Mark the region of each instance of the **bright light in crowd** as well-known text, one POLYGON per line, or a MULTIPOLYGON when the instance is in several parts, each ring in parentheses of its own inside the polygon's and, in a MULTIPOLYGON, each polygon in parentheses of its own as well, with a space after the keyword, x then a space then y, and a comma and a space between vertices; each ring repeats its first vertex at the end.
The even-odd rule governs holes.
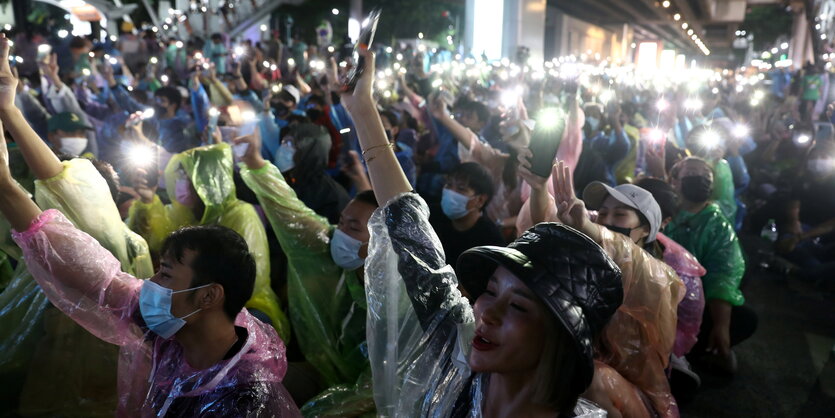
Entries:
POLYGON ((743 124, 738 124, 733 127, 732 133, 734 137, 739 138, 744 138, 748 136, 750 132, 750 131, 749 127, 743 124))
POLYGON ((266 24, 262 24, 261 26, 260 24, 260 29, 262 32, 266 32, 268 30, 268 26, 266 24))
POLYGON ((291 67, 296 65, 295 60, 292 58, 288 58, 287 62, 288 66, 292 66, 291 67))
POLYGON ((444 82, 440 79, 435 79, 431 84, 433 88, 439 88, 443 83, 444 82))
POLYGON ((681 28, 683 29, 687 29, 689 26, 687 22, 683 22, 685 23, 682 23, 681 28))
POLYGON ((4 26, 4 30, 9 31, 12 29, 12 25, 10 24, 5 24, 4 26))
POLYGON ((274 93, 279 93, 281 90, 281 86, 279 85, 274 85, 271 87, 271 91, 274 93))
POLYGON ((329 53, 333 53, 335 50, 336 49, 332 46, 328 46, 328 48, 327 49, 329 53))
POLYGON ((151 57, 150 59, 150 63, 153 64, 157 64, 158 62, 158 61, 157 57, 151 57))
POLYGON ((252 110, 245 110, 241 112, 241 117, 243 121, 247 122, 251 122, 257 120, 257 116, 255 112, 252 110))
POLYGON ((707 130, 701 135, 700 140, 701 144, 707 148, 714 148, 720 144, 721 138, 717 132, 711 130, 707 130))
POLYGON ((425 38, 424 37, 424 34, 421 32, 418 33, 418 38, 421 39, 425 38))
POLYGON ((536 120, 536 127, 539 129, 551 129, 557 126, 562 120, 562 111, 558 108, 545 108, 540 111, 536 120))
POLYGON ((670 1, 666 0, 664 0, 662 3, 662 7, 667 8, 671 7, 670 6, 670 1))
POLYGON ((401 61, 403 60, 403 55, 400 53, 399 52, 396 56, 396 60, 401 61))
POLYGON ((155 112, 154 108, 147 108, 142 112, 141 117, 142 120, 146 120, 151 118, 155 116, 155 112))
POLYGON ((49 53, 51 50, 51 46, 47 44, 42 44, 38 46, 38 52, 41 53, 49 53))
POLYGON ((713 87, 715 88, 712 88, 711 92, 713 93, 711 94, 717 94, 719 93, 719 89, 717 87, 713 87))
POLYGON ((761 90, 754 91, 753 98, 757 100, 761 100, 765 97, 765 93, 761 90))
POLYGON ((656 128, 652 128, 648 133, 647 139, 648 138, 650 142, 654 143, 658 143, 663 140, 663 133, 660 129, 656 128))
POLYGON ((90 76, 91 74, 91 73, 90 69, 85 68, 83 69, 82 70, 82 74, 85 76, 90 76))
POLYGON ((263 61, 262 64, 265 68, 269 68, 270 66, 270 65, 269 61, 263 61))
POLYGON ((215 107, 211 107, 208 112, 209 116, 212 117, 217 117, 220 115, 220 111, 215 107))
POLYGON ((160 76, 160 79, 162 83, 167 83, 169 81, 169 77, 166 75, 164 74, 160 76))
POLYGON ((57 34, 59 38, 66 38, 69 34, 67 30, 62 29, 58 31, 57 34))
POLYGON ((679 21, 681 19, 681 15, 678 13, 677 13, 673 15, 673 17, 675 21, 679 21))
POLYGON ((515 107, 518 103, 519 95, 517 91, 513 90, 505 90, 501 95, 501 100, 502 104, 506 107, 515 107))
POLYGON ((338 16, 340 12, 337 8, 333 8, 331 11, 332 14, 336 16, 337 14, 338 16))
POLYGON ((111 57, 108 61, 111 65, 115 65, 118 64, 118 60, 116 58, 111 57))
MULTIPOLYGON (((88 55, 90 58, 94 58, 95 57, 95 53, 93 52, 89 52, 88 55)), ((46 52, 45 50, 44 52, 46 52)))
POLYGON ((788 49, 789 45, 788 43, 784 42, 782 44, 781 42, 780 48, 784 50, 788 49))
POLYGON ((804 145, 808 143, 811 139, 811 137, 807 134, 800 134, 795 138, 795 142, 799 145, 804 145))
POLYGON ((603 91, 602 91, 599 96, 599 100, 604 104, 608 103, 609 101, 613 99, 614 95, 614 94, 611 90, 607 89, 603 91))
POLYGON ((386 47, 385 52, 389 54, 391 54, 393 52, 393 48, 391 47, 386 47))
POLYGON ((244 55, 245 49, 241 46, 238 46, 234 47, 233 51, 236 56, 240 56, 244 55))
POLYGON ((130 161, 133 165, 137 167, 150 166, 154 161, 154 154, 153 150, 149 147, 141 145, 133 145, 129 150, 129 155, 130 161))
POLYGON ((203 59, 203 57, 202 53, 198 51, 194 53, 194 59, 198 60, 203 59))
POLYGON ((663 98, 660 98, 656 103, 656 109, 662 112, 667 109, 670 105, 668 101, 663 98))
POLYGON ((638 45, 637 58, 637 67, 641 70, 653 70, 657 68, 658 42, 642 42, 638 45))
POLYGON ((500 0, 480 0, 473 2, 473 37, 472 54, 476 56, 486 55, 488 59, 497 59, 502 56, 503 20, 504 1, 500 0))
POLYGON ((689 98, 684 101, 684 107, 689 110, 699 110, 703 107, 703 103, 700 99, 696 98, 689 98))
POLYGON ((184 44, 182 41, 176 41, 175 44, 176 47, 179 48, 183 48, 184 44))

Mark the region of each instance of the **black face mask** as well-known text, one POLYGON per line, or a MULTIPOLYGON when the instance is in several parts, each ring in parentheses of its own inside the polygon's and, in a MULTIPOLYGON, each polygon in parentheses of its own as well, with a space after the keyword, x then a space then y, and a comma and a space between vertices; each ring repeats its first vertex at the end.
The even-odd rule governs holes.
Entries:
POLYGON ((613 232, 622 234, 623 235, 631 239, 631 233, 635 228, 627 228, 610 225, 602 225, 613 232))
POLYGON ((273 103, 272 106, 275 112, 278 117, 282 118, 286 117, 289 113, 289 108, 286 106, 280 103, 273 103))
POLYGON ((324 116, 324 112, 320 110, 315 108, 311 108, 306 111, 306 115, 313 121, 317 121, 318 120, 323 116, 324 116))
POLYGON ((707 201, 710 197, 712 192, 712 183, 710 179, 704 176, 686 176, 681 179, 681 192, 684 198, 693 203, 699 203, 707 201))

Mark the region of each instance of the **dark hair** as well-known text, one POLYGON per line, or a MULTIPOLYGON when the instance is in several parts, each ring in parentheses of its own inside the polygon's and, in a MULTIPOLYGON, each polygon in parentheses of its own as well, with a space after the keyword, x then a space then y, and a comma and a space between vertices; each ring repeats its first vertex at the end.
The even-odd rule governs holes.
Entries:
POLYGON ((96 159, 91 159, 92 164, 104 179, 106 182, 111 193, 111 195, 114 201, 118 201, 120 190, 120 180, 118 174, 110 163, 96 159))
POLYGON ((215 33, 213 34, 212 34, 210 39, 213 40, 223 40, 223 36, 219 33, 215 33))
POLYGON ((182 262, 185 250, 195 250, 196 254, 190 266, 194 275, 190 288, 212 283, 218 283, 223 287, 225 296, 223 308, 228 317, 233 320, 252 296, 255 284, 256 272, 255 262, 249 251, 246 241, 236 232, 228 228, 216 225, 183 227, 167 237, 162 246, 161 253, 182 262))
POLYGON ((288 92, 284 90, 280 91, 276 97, 276 98, 282 100, 291 101, 295 104, 299 104, 298 103, 296 99, 293 95, 288 92))
POLYGON ((75 49, 82 48, 86 46, 86 42, 85 38, 77 36, 75 36, 70 40, 69 44, 69 48, 71 49, 75 49))
POLYGON ((690 162, 697 162, 702 164, 708 168, 715 177, 715 173, 713 168, 709 162, 703 158, 690 156, 676 163, 672 168, 669 174, 669 178, 673 179, 677 178, 681 170, 684 165, 690 162))
POLYGON ((487 106, 482 103, 478 101, 472 101, 468 100, 462 102, 459 107, 460 111, 465 112, 471 112, 475 114, 479 120, 485 123, 489 121, 490 116, 490 112, 487 106))
POLYGON ((169 86, 165 86, 158 89, 154 92, 154 97, 163 97, 167 99, 171 103, 175 104, 178 110, 182 103, 182 96, 180 92, 176 87, 169 86))
POLYGON ((488 197, 481 209, 487 206, 492 199, 495 192, 495 188, 491 176, 487 170, 479 164, 474 162, 466 162, 460 164, 448 174, 448 178, 452 180, 460 180, 465 181, 470 188, 472 188, 476 195, 484 195, 488 197))
POLYGON ((397 115, 397 114, 391 111, 387 110, 380 112, 380 114, 381 118, 385 118, 389 123, 392 127, 399 127, 400 125, 400 119, 397 115))
POLYGON ((365 203, 376 208, 380 207, 379 206, 378 202, 374 193, 373 190, 368 190, 357 193, 354 200, 365 203))
POLYGON ((644 178, 635 183, 635 185, 649 191, 658 204, 661 210, 662 219, 673 217, 678 212, 678 208, 680 203, 680 199, 675 189, 668 183, 660 179, 648 178, 644 178))

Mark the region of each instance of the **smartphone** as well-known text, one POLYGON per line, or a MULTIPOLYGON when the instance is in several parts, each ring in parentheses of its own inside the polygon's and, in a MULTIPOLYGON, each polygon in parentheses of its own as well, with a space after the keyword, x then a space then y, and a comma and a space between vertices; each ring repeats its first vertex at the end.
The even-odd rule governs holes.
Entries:
MULTIPOLYGON (((374 9, 367 18, 365 25, 362 29, 357 42, 354 46, 354 54, 356 55, 361 50, 368 50, 371 46, 373 42, 380 13, 380 9, 374 9)), ((357 83, 363 74, 366 66, 364 57, 359 54, 357 63, 349 72, 345 83, 343 87, 343 91, 352 92, 356 86, 357 83)))
POLYGON ((47 44, 39 44, 37 50, 37 60, 38 62, 42 62, 46 59, 51 56, 52 50, 52 49, 51 45, 47 44))
POLYGON ((536 119, 536 126, 532 134, 529 146, 532 156, 529 160, 531 167, 530 171, 534 174, 547 179, 551 174, 557 152, 566 127, 565 118, 565 112, 558 108, 545 108, 538 113, 536 119))

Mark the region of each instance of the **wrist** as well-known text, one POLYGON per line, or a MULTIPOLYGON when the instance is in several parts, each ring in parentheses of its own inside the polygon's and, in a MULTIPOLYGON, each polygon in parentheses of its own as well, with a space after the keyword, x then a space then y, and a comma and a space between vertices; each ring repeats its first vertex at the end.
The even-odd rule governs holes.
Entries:
POLYGON ((266 161, 261 157, 256 157, 252 158, 248 158, 245 162, 245 163, 250 170, 258 170, 262 168, 266 165, 266 161))

